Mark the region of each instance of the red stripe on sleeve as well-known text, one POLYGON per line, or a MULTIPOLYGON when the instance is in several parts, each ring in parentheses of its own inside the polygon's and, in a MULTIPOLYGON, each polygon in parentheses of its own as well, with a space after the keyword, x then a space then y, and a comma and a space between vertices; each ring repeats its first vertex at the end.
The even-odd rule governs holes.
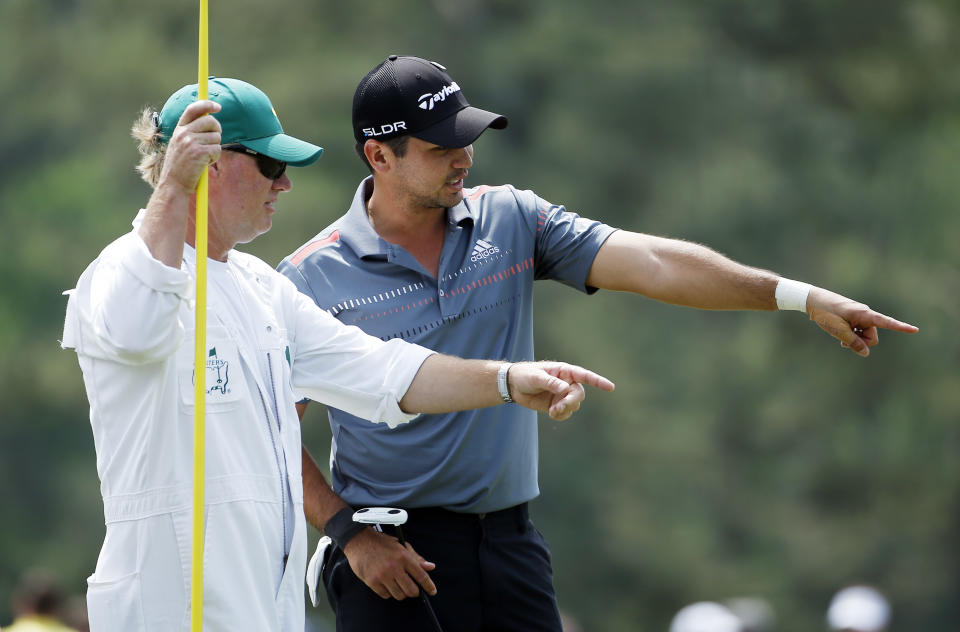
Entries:
POLYGON ((323 247, 336 242, 340 239, 339 230, 334 230, 330 235, 324 238, 313 241, 305 245, 291 257, 291 263, 296 266, 300 264, 304 259, 317 250, 323 247))

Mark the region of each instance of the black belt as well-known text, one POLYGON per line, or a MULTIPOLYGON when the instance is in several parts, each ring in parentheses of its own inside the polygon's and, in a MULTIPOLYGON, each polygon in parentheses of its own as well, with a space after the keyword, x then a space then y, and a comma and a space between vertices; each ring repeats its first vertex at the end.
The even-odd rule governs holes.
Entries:
POLYGON ((459 526, 476 525, 495 526, 493 525, 515 524, 521 531, 525 530, 529 515, 528 503, 522 503, 515 506, 491 512, 477 513, 470 513, 458 512, 439 507, 431 507, 407 509, 408 517, 408 524, 427 523, 442 525, 459 526))

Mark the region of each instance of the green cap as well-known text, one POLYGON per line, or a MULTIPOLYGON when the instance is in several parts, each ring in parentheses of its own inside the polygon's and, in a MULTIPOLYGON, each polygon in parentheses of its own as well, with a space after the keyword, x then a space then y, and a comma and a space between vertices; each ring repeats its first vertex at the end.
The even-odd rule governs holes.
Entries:
MULTIPOLYGON (((306 166, 315 162, 323 151, 320 147, 285 134, 269 99, 262 91, 250 84, 237 79, 210 77, 208 83, 209 99, 221 105, 221 110, 212 115, 220 122, 222 129, 222 144, 240 144, 266 156, 285 162, 292 166, 306 166)), ((183 112, 189 104, 197 100, 198 88, 196 83, 183 87, 169 97, 159 115, 159 126, 165 140, 169 140, 183 112)))

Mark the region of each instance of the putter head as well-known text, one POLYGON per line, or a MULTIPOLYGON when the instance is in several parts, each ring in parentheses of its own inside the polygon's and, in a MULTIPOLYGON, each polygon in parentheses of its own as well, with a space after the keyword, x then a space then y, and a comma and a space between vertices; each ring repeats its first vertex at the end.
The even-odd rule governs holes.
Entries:
POLYGON ((399 525, 405 524, 407 520, 407 512, 402 509, 383 507, 368 507, 357 510, 353 515, 353 521, 364 524, 399 525))

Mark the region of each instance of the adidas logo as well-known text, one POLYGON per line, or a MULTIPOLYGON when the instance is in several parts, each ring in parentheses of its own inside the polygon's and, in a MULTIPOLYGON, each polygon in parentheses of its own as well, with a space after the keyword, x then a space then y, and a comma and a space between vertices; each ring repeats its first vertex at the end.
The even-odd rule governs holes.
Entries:
POLYGON ((428 93, 421 95, 418 99, 418 108, 425 110, 433 110, 436 103, 445 101, 446 97, 462 90, 456 82, 452 82, 451 84, 444 86, 441 90, 434 94, 428 93))
POLYGON ((474 246, 470 260, 473 262, 479 262, 488 257, 500 252, 499 248, 482 239, 478 239, 474 246))

